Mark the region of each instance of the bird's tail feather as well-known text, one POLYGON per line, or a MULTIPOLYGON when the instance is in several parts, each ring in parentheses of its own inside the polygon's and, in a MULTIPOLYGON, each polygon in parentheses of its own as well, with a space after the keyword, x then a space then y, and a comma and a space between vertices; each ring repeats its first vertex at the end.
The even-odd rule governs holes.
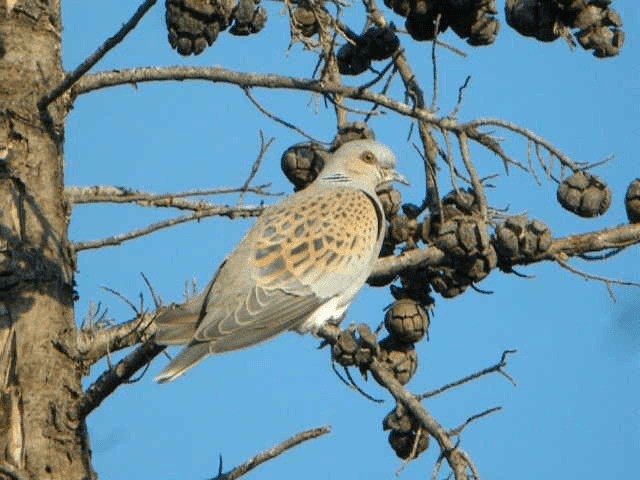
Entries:
POLYGON ((157 331, 154 340, 156 343, 164 345, 182 345, 190 343, 196 331, 200 314, 201 302, 187 302, 186 304, 174 306, 162 313, 155 321, 157 327, 157 331))
POLYGON ((209 353, 209 347, 208 343, 192 343, 183 349, 176 358, 173 359, 170 363, 159 375, 155 377, 155 381, 159 383, 169 383, 185 373, 206 357, 209 353))

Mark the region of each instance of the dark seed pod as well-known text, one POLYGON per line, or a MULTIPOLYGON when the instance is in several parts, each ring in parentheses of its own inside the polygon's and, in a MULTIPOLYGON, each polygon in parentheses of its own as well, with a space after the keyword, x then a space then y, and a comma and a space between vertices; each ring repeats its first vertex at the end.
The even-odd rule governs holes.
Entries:
POLYGON ((403 17, 407 17, 411 11, 411 4, 410 0, 384 0, 384 4, 388 7, 392 9, 395 13, 403 17))
POLYGON ((391 430, 403 433, 409 433, 418 429, 418 423, 413 416, 401 404, 397 404, 395 408, 384 417, 383 422, 383 430, 391 430))
POLYGON ((310 37, 319 32, 320 27, 315 14, 311 8, 304 6, 297 6, 293 12, 293 17, 295 24, 298 28, 303 36, 310 37))
POLYGON ((346 43, 340 47, 336 55, 339 72, 344 75, 358 75, 368 70, 371 64, 371 59, 365 56, 363 51, 356 46, 350 43, 346 43))
POLYGON ((390 307, 385 316, 385 326, 390 335, 401 343, 409 344, 418 342, 424 337, 428 330, 430 322, 428 313, 421 304, 413 300, 407 298, 398 300, 390 307))
MULTIPOLYGON (((459 217, 444 222, 441 226, 438 237, 435 238, 435 246, 451 256, 455 270, 462 278, 469 278, 473 283, 482 280, 497 266, 497 256, 491 243, 487 225, 470 217, 459 217)), ((434 284, 434 289, 438 290, 434 284)))
POLYGON ((640 223, 640 177, 631 182, 627 190, 625 197, 625 205, 628 219, 632 223, 640 223))
POLYGON ((388 337, 379 342, 380 352, 378 358, 381 363, 385 364, 393 373, 396 379, 403 385, 409 382, 417 370, 418 364, 418 358, 413 345, 400 343, 391 337, 388 337))
POLYGON ((235 6, 235 0, 166 0, 166 20, 169 41, 172 47, 182 55, 198 54, 213 43, 220 32, 224 30, 229 26, 235 6))
POLYGON ((358 342, 355 335, 355 332, 351 330, 347 330, 340 333, 336 342, 332 348, 332 359, 344 367, 352 366, 356 364, 356 356, 358 349, 358 342))
POLYGON ((611 201, 611 192, 604 181, 595 176, 583 171, 578 171, 563 181, 559 186, 557 192, 557 198, 559 202, 565 209, 582 217, 589 218, 604 214, 609 208, 611 201))
POLYGON ((399 48, 400 42, 393 29, 386 27, 381 28, 377 27, 372 27, 365 32, 363 36, 363 47, 368 57, 374 60, 383 60, 392 56, 395 51, 399 48))
POLYGON ((579 43, 585 50, 593 50, 593 55, 599 58, 605 58, 618 55, 624 43, 625 35, 623 31, 619 29, 606 26, 600 26, 582 30, 574 35, 579 43))
POLYGON ((461 215, 475 215, 480 213, 480 208, 473 191, 474 190, 470 189, 463 189, 453 190, 443 197, 442 202, 442 206, 445 219, 449 219, 461 215))
POLYGON ((465 292, 472 282, 470 278, 462 274, 451 268, 447 267, 443 268, 430 278, 429 282, 435 292, 436 292, 445 298, 453 298, 465 292))
POLYGON ((262 7, 257 6, 261 0, 239 0, 233 14, 234 23, 228 33, 238 36, 245 36, 257 33, 263 29, 266 24, 268 16, 266 10, 262 7))
POLYGON ((499 31, 500 25, 498 19, 494 16, 497 12, 495 5, 495 0, 457 0, 454 2, 447 2, 441 7, 443 15, 454 32, 461 38, 466 39, 468 44, 476 46, 488 45, 494 42, 499 31))
POLYGON ((375 140, 375 132, 364 122, 353 122, 351 123, 347 123, 339 128, 338 132, 333 141, 331 151, 334 151, 344 144, 354 140, 375 140))
POLYGON ((389 187, 377 192, 378 197, 382 204, 384 210, 385 216, 388 220, 392 218, 397 215, 400 210, 402 203, 402 198, 400 192, 391 187, 389 187))
MULTIPOLYGON (((405 21, 405 27, 413 39, 419 41, 430 41, 434 39, 436 32, 437 12, 432 11, 428 11, 428 13, 420 14, 413 10, 405 21)), ((445 31, 448 25, 443 17, 441 17, 438 26, 438 32, 442 32, 445 31)))
POLYGON ((421 430, 417 438, 418 433, 411 432, 405 433, 397 431, 391 431, 388 438, 389 443, 398 457, 404 459, 408 459, 414 452, 414 458, 421 454, 423 452, 428 449, 429 443, 429 438, 427 434, 421 430))
POLYGON ((505 8, 506 19, 508 24, 515 30, 522 35, 536 38, 541 41, 548 42, 554 41, 559 37, 562 25, 558 17, 558 11, 551 2, 535 0, 507 0, 505 8))
POLYGON ((495 246, 502 263, 512 264, 521 259, 528 259, 533 258, 545 252, 551 247, 552 241, 552 234, 549 228, 542 222, 537 220, 529 221, 526 215, 509 217, 507 220, 496 228, 495 246))
POLYGON ((282 156, 281 161, 281 167, 286 176, 294 184, 296 191, 304 188, 315 179, 324 166, 323 155, 327 153, 323 148, 316 144, 308 143, 300 143, 287 149, 282 156))

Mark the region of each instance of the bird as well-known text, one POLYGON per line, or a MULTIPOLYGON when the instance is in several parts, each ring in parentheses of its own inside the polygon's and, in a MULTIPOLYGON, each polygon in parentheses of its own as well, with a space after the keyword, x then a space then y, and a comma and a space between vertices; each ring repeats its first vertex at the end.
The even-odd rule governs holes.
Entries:
POLYGON ((408 183, 396 170, 396 157, 388 146, 373 140, 354 140, 344 144, 325 158, 324 165, 317 178, 306 188, 265 209, 251 229, 222 264, 203 292, 180 305, 169 308, 155 319, 157 329, 154 340, 159 345, 187 345, 154 380, 160 383, 172 382, 208 356, 245 348, 264 342, 286 331, 302 333, 314 332, 327 322, 341 320, 354 298, 364 285, 379 255, 387 227, 383 209, 376 193, 377 189, 393 182, 408 183))

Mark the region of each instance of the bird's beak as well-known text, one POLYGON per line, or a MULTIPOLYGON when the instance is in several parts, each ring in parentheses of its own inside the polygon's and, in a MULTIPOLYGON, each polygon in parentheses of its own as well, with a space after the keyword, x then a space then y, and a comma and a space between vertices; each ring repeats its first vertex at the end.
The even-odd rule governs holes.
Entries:
POLYGON ((393 169, 384 169, 383 171, 385 176, 384 181, 387 182, 397 182, 406 185, 410 185, 409 181, 402 175, 393 169))

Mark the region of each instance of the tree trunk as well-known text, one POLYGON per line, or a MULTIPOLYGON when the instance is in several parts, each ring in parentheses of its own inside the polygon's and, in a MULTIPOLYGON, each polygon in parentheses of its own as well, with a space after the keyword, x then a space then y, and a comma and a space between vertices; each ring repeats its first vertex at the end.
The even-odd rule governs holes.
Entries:
POLYGON ((74 260, 68 246, 68 214, 63 194, 63 128, 66 112, 59 106, 51 106, 45 113, 38 110, 37 101, 62 79, 60 1, 56 0, 0 0, 0 401, 0 478, 63 479, 68 480, 93 478, 85 422, 75 413, 82 390, 81 379, 82 370, 72 354, 76 331, 73 310, 73 282, 74 260))

